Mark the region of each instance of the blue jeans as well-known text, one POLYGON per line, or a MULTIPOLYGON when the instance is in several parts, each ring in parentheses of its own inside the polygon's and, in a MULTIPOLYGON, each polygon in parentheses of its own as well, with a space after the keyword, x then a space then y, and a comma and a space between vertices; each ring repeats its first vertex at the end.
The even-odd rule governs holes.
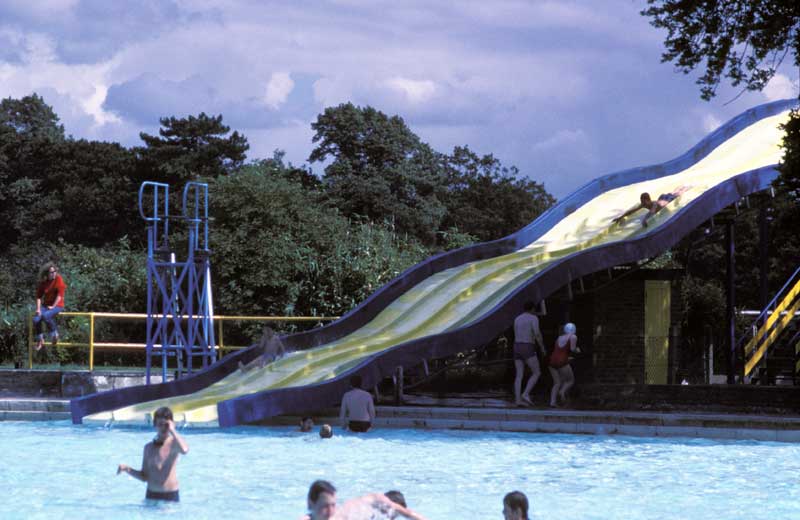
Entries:
POLYGON ((43 339, 42 326, 42 321, 46 322, 51 338, 58 334, 57 325, 55 319, 56 315, 64 310, 63 306, 55 307, 48 309, 43 306, 39 315, 34 315, 33 321, 35 332, 37 339, 43 339))

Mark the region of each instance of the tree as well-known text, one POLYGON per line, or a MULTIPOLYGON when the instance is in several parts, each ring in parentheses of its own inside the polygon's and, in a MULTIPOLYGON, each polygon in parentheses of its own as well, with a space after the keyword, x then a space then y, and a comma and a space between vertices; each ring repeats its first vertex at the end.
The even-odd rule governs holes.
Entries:
POLYGON ((444 189, 440 156, 414 134, 399 116, 389 116, 371 107, 358 107, 348 103, 325 110, 311 126, 315 133, 312 141, 318 145, 310 153, 309 162, 333 161, 325 168, 324 180, 329 203, 349 217, 365 217, 374 222, 387 222, 427 243, 433 243, 446 211, 440 199, 444 189))
POLYGON ((171 117, 159 119, 162 127, 159 131, 159 138, 143 132, 139 135, 147 147, 139 150, 141 158, 148 163, 150 168, 159 174, 162 180, 175 182, 196 179, 200 177, 214 177, 226 174, 242 165, 246 157, 246 152, 249 148, 247 138, 236 131, 226 137, 231 128, 222 123, 223 115, 211 116, 201 113, 198 117, 179 118, 171 117))
POLYGON ((213 179, 209 186, 213 202, 214 230, 211 238, 214 260, 217 307, 223 313, 258 315, 270 314, 305 315, 335 315, 345 313, 403 270, 425 258, 428 252, 412 240, 407 240, 381 225, 353 222, 320 203, 323 193, 307 188, 279 162, 272 160, 247 165, 234 174, 213 179))
POLYGON ((743 85, 746 90, 761 90, 774 75, 787 54, 793 53, 795 67, 800 67, 800 3, 795 0, 720 0, 714 1, 648 0, 649 7, 640 13, 652 18, 651 25, 668 30, 662 61, 672 61, 686 74, 705 64, 705 71, 697 80, 703 100, 713 98, 722 77, 730 79, 733 86, 743 85))
POLYGON ((0 101, 0 125, 12 129, 20 136, 32 138, 43 138, 56 141, 64 140, 64 127, 59 123, 59 119, 52 108, 46 104, 42 97, 35 93, 20 99, 6 98, 0 101))
POLYGON ((524 227, 556 201, 545 189, 542 184, 520 176, 519 170, 515 167, 504 167, 500 161, 490 154, 480 157, 465 146, 454 148, 453 154, 444 158, 447 189, 445 200, 447 212, 443 227, 456 229, 474 236, 483 241, 500 238, 524 227))

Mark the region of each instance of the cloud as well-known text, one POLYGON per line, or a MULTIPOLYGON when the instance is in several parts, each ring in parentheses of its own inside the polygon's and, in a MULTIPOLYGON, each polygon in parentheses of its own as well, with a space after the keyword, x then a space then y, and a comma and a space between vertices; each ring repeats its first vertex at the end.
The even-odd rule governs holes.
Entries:
POLYGON ((702 119, 702 126, 705 132, 710 133, 720 127, 722 123, 718 118, 711 114, 705 114, 702 119))
POLYGON ((288 73, 282 72, 275 72, 272 76, 267 84, 264 100, 265 104, 271 108, 277 110, 287 99, 294 87, 294 83, 288 73))
POLYGON ((393 77, 385 81, 385 86, 402 94, 410 103, 414 104, 424 102, 431 99, 436 92, 436 83, 430 80, 415 80, 402 77, 393 77))
POLYGON ((768 101, 774 101, 778 100, 798 97, 798 82, 781 73, 776 73, 770 81, 765 87, 762 93, 768 101))
POLYGON ((766 99, 797 96, 788 79, 796 71, 784 67, 762 94, 747 93, 725 106, 739 92, 721 86, 718 101, 702 102, 693 81, 660 61, 664 34, 651 27, 633 3, 613 1, 464 0, 460 2, 320 0, 296 3, 273 0, 238 0, 224 3, 211 0, 57 0, 48 1, 12 0, 0 3, 0 96, 20 97, 38 91, 56 108, 70 134, 137 144, 139 131, 156 132, 159 117, 205 113, 223 115, 225 123, 246 134, 252 145, 250 157, 264 157, 281 147, 294 162, 303 161, 312 149, 310 124, 325 107, 351 102, 401 116, 421 138, 444 153, 464 143, 480 154, 492 153, 507 165, 514 165, 561 196, 591 178, 617 170, 671 159, 688 149, 715 125, 766 99))

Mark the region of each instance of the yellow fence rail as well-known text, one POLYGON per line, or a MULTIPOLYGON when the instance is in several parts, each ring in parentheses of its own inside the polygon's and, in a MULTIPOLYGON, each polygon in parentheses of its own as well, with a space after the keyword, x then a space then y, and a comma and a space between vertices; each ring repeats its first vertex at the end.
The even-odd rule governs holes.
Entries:
MULTIPOLYGON (((122 321, 127 320, 137 321, 146 320, 148 314, 126 313, 92 312, 78 312, 66 311, 58 314, 58 316, 73 317, 87 317, 89 321, 89 337, 88 342, 75 342, 59 341, 57 346, 70 348, 77 347, 89 347, 89 370, 94 370, 94 356, 95 350, 145 350, 146 343, 102 342, 95 341, 95 323, 97 319, 105 319, 122 321)), ((285 323, 319 322, 332 321, 339 317, 301 316, 221 316, 215 315, 213 319, 216 325, 217 341, 216 347, 222 356, 224 352, 246 348, 248 346, 233 346, 224 344, 224 332, 223 325, 227 320, 236 322, 247 321, 270 323, 280 322, 285 323)), ((33 369, 34 344, 33 321, 33 313, 28 318, 28 368, 33 369)))

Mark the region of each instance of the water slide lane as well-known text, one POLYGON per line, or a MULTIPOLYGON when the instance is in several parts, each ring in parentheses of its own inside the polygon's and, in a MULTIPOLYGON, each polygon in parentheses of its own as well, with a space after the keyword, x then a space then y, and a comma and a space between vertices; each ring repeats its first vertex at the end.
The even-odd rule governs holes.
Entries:
POLYGON ((84 417, 85 421, 145 424, 149 422, 149 414, 159 406, 171 406, 178 421, 198 425, 217 425, 217 403, 245 395, 273 389, 303 386, 329 380, 363 362, 365 358, 402 343, 465 326, 484 315, 534 276, 556 261, 587 249, 614 242, 631 240, 662 225, 708 190, 742 173, 778 163, 781 155, 780 144, 782 133, 779 127, 789 117, 788 110, 753 123, 723 142, 701 160, 677 173, 655 179, 634 183, 604 192, 578 207, 538 239, 512 253, 455 267, 433 274, 404 293, 364 326, 341 338, 310 350, 294 352, 264 368, 242 373, 237 371, 193 394, 145 402, 84 417), (612 219, 638 202, 640 193, 647 191, 656 199, 662 193, 681 192, 678 197, 652 218, 647 229, 640 225, 641 211, 619 225, 613 224, 612 219))

